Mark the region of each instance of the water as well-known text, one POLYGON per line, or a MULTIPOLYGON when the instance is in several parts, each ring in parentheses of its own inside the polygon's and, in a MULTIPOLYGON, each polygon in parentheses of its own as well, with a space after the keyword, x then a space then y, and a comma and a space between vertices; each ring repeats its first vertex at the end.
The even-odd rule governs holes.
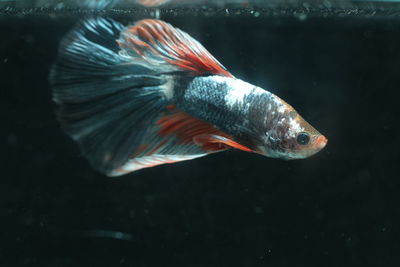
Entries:
POLYGON ((400 28, 397 2, 344 2, 347 6, 334 6, 329 9, 319 9, 302 5, 295 1, 287 1, 285 6, 245 5, 234 3, 188 7, 172 6, 162 9, 128 9, 115 6, 106 10, 68 9, 40 9, 26 6, 4 9, 0 22, 0 51, 2 140, 0 192, 1 221, 0 266, 353 266, 399 266, 400 183, 398 179, 398 103, 400 28), (158 17, 184 30, 197 39, 237 77, 270 90, 287 101, 329 139, 328 146, 313 158, 296 161, 280 161, 238 151, 229 151, 186 162, 147 169, 131 175, 110 179, 95 172, 81 155, 76 145, 62 133, 56 120, 47 79, 49 68, 55 59, 60 38, 80 19, 92 15, 108 16, 126 24, 145 17, 158 17))

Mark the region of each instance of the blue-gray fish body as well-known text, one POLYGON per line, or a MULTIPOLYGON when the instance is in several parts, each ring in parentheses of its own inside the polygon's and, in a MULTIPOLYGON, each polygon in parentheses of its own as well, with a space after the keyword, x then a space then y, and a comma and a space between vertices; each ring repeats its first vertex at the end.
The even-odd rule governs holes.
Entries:
POLYGON ((221 65, 201 44, 184 32, 162 21, 149 19, 139 21, 132 26, 126 27, 110 19, 93 18, 83 21, 65 37, 60 46, 58 59, 51 71, 50 80, 53 90, 53 98, 59 107, 58 118, 65 132, 78 142, 84 154, 96 169, 110 176, 117 176, 144 168, 191 159, 231 148, 287 159, 307 157, 317 152, 325 146, 327 140, 311 126, 289 105, 281 99, 268 91, 236 78, 221 65))

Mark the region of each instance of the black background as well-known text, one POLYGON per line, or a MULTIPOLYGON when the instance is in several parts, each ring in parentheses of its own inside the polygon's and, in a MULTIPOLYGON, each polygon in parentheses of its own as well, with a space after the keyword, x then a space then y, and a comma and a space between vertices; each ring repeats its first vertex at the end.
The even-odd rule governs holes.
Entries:
MULTIPOLYGON (((62 37, 79 19, 80 15, 7 17, 0 18, 0 116, 1 120, 0 189, 0 266, 299 266, 400 266, 399 225, 400 221, 399 142, 398 102, 400 50, 400 20, 392 18, 327 18, 309 17, 304 20, 294 17, 222 15, 217 16, 168 14, 160 17, 184 30, 200 41, 237 77, 272 91, 295 107, 306 119, 329 139, 328 146, 317 155, 306 160, 283 161, 238 151, 229 151, 190 161, 156 167, 118 178, 107 178, 95 172, 81 156, 75 143, 61 132, 54 116, 54 106, 47 80, 49 68, 55 59, 58 43, 62 37)), ((144 17, 134 14, 113 16, 125 24, 144 17)))

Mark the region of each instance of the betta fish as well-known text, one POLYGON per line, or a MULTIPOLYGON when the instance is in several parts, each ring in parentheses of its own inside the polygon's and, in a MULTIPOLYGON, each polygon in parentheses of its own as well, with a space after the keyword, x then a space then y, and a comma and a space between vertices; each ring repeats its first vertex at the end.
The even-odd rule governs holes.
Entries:
POLYGON ((197 41, 185 32, 161 20, 145 19, 126 27, 114 20, 102 18, 91 18, 82 21, 62 39, 57 59, 49 75, 53 98, 58 107, 57 116, 63 130, 78 143, 83 154, 98 171, 109 176, 118 176, 144 168, 198 158, 213 153, 233 148, 274 158, 291 159, 306 158, 320 151, 327 144, 327 139, 308 123, 285 101, 268 91, 239 79, 232 74, 197 41))

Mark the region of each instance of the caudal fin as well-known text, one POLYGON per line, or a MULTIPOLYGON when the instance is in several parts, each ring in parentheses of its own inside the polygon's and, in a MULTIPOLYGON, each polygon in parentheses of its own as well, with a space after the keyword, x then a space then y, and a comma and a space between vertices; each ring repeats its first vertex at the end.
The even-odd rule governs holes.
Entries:
POLYGON ((120 175, 143 168, 195 158, 226 149, 226 136, 212 125, 192 117, 175 108, 173 104, 173 89, 176 75, 191 76, 212 74, 233 77, 203 46, 184 32, 158 20, 142 20, 127 28, 111 19, 93 18, 81 22, 78 26, 65 36, 61 43, 57 60, 52 69, 49 77, 53 92, 53 98, 59 107, 57 115, 64 131, 78 142, 85 156, 97 170, 111 176, 120 175), (204 136, 222 136, 222 139, 214 139, 208 142, 204 136))
POLYGON ((120 24, 110 19, 94 18, 82 22, 66 36, 61 43, 57 60, 50 73, 50 81, 53 91, 53 99, 59 106, 57 115, 64 131, 79 143, 85 156, 89 159, 94 167, 104 173, 108 173, 122 165, 139 145, 142 136, 150 126, 149 122, 155 121, 157 114, 166 106, 166 99, 159 87, 167 83, 166 78, 162 77, 144 65, 139 65, 118 54, 120 49, 116 41, 124 27, 120 24))

